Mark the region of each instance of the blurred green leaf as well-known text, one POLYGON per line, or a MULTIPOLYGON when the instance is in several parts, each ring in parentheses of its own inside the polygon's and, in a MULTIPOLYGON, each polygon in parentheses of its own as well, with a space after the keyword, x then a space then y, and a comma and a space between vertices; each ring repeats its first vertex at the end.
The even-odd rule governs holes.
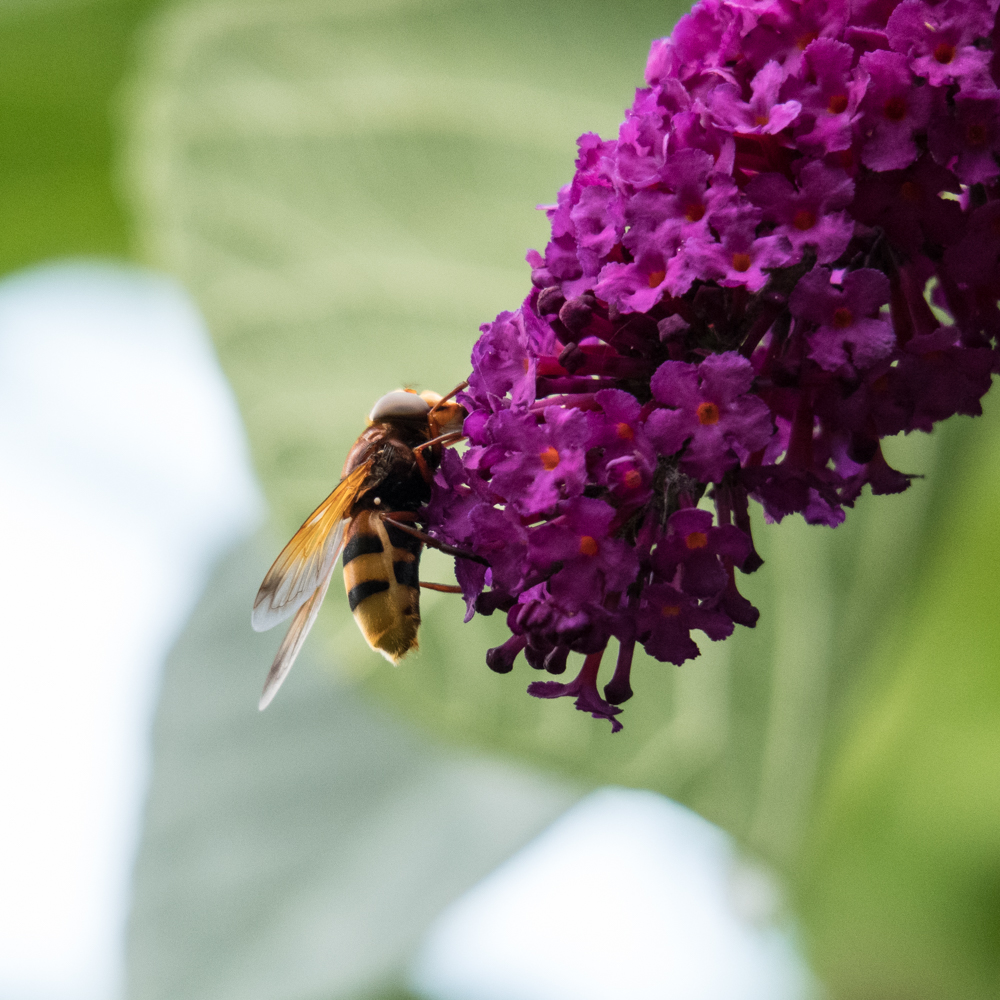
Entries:
POLYGON ((587 128, 614 131, 640 77, 650 35, 671 27, 660 3, 582 4, 574 12, 549 4, 383 0, 373 3, 189 4, 163 19, 147 37, 145 68, 131 100, 129 171, 147 257, 180 273, 205 308, 242 406, 256 459, 279 520, 290 532, 330 489, 375 397, 403 383, 449 389, 466 375, 477 326, 523 299, 529 281, 524 251, 546 241, 547 221, 533 206, 551 200, 572 169, 575 137, 587 128))
MULTIPOLYGON (((202 301, 244 410, 258 466, 279 520, 289 534, 336 481, 342 460, 375 397, 402 382, 446 389, 465 376, 477 326, 503 309, 517 306, 529 286, 524 250, 547 241, 547 221, 532 205, 549 200, 571 175, 575 136, 589 129, 613 135, 640 76, 649 39, 671 28, 659 4, 579 5, 570 19, 533 4, 397 2, 363 6, 212 3, 188 6, 163 19, 147 39, 147 69, 132 98, 131 175, 147 250, 154 260, 177 271, 202 301)), ((685 799, 779 858, 794 844, 812 791, 840 652, 851 658, 856 632, 834 627, 838 600, 863 632, 891 602, 884 576, 901 571, 918 533, 923 484, 904 497, 887 499, 834 534, 792 522, 759 535, 768 566, 746 585, 764 613, 758 630, 707 648, 702 659, 680 670, 643 660, 622 737, 562 704, 527 699, 528 667, 502 679, 484 669, 483 655, 505 632, 501 616, 461 625, 461 604, 449 595, 425 594, 421 653, 395 671, 365 646, 343 601, 333 596, 323 617, 330 657, 380 696, 442 734, 529 757, 594 782, 622 781, 656 788, 685 799), (863 565, 836 565, 833 552, 860 552, 863 565)), ((449 577, 449 561, 429 552, 423 572, 429 580, 449 577)), ((925 470, 931 461, 926 442, 916 442, 911 460, 925 470)))
MULTIPOLYGON (((203 3, 178 9, 149 34, 145 69, 132 97, 129 170, 147 254, 182 277, 204 306, 247 421, 257 464, 278 520, 289 534, 329 490, 374 398, 402 383, 445 390, 464 377, 479 324, 520 303, 530 283, 522 253, 547 241, 546 221, 531 205, 550 201, 572 174, 575 137, 588 130, 613 135, 640 76, 649 38, 667 33, 679 9, 650 3, 577 4, 569 17, 556 5, 384 1, 357 5, 203 3)), ((504 678, 490 674, 482 657, 506 632, 500 615, 463 625, 457 599, 426 594, 421 652, 395 671, 367 650, 340 595, 333 592, 314 640, 344 675, 443 737, 521 757, 589 783, 613 782, 654 788, 693 806, 791 875, 810 874, 803 892, 821 971, 835 967, 850 925, 849 895, 837 896, 837 872, 824 866, 850 829, 834 804, 817 827, 813 813, 828 773, 843 773, 842 750, 872 737, 853 721, 876 676, 910 670, 883 641, 895 622, 908 622, 929 562, 928 548, 960 477, 956 442, 970 431, 965 419, 934 435, 887 442, 887 455, 896 468, 927 475, 902 496, 863 498, 835 532, 798 521, 754 528, 765 567, 740 585, 762 612, 759 626, 718 644, 703 642, 704 657, 679 669, 644 659, 637 662, 622 735, 574 711, 568 702, 541 702, 523 693, 534 673, 522 663, 504 678), (801 866, 806 835, 815 867, 801 866)), ((426 579, 449 580, 449 561, 429 552, 422 571, 426 579)), ((993 633, 975 639, 997 648, 993 633)))
MULTIPOLYGON (((571 19, 534 4, 398 2, 362 6, 216 3, 187 6, 162 21, 147 41, 148 66, 132 101, 131 175, 146 245, 153 260, 177 271, 202 301, 242 405, 257 463, 279 520, 289 533, 336 482, 343 458, 376 396, 402 382, 447 389, 465 376, 478 324, 520 301, 529 286, 523 251, 546 243, 546 219, 532 210, 571 176, 575 136, 589 129, 613 135, 640 75, 649 39, 671 29, 659 4, 580 5, 571 19)), ((524 756, 594 782, 618 781, 653 787, 689 801, 775 858, 793 849, 810 800, 829 707, 860 635, 892 603, 886 577, 905 572, 927 490, 921 484, 904 497, 886 499, 834 534, 795 523, 759 533, 768 566, 746 585, 764 613, 759 629, 706 649, 704 658, 681 669, 643 660, 620 738, 564 704, 526 698, 527 666, 502 679, 484 669, 483 655, 505 632, 500 615, 462 626, 460 602, 441 594, 425 594, 421 654, 391 671, 365 646, 343 601, 333 595, 323 616, 331 659, 378 694, 441 734, 524 756), (858 628, 843 629, 841 610, 858 628)), ((449 561, 429 552, 423 573, 427 579, 449 578, 449 561)), ((913 441, 906 461, 930 469, 929 443, 913 441)))

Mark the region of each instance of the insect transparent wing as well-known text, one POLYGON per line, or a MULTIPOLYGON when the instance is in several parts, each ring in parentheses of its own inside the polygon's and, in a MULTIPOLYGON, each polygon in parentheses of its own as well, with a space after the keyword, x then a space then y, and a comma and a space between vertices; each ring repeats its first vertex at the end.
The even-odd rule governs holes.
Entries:
POLYGON ((299 608, 281 644, 268 674, 259 703, 259 708, 262 712, 274 697, 291 668, 318 614, 333 575, 334 564, 331 564, 326 575, 312 594, 299 608))
POLYGON ((267 573, 255 599, 251 620, 252 626, 256 631, 265 631, 292 616, 307 602, 330 572, 340 553, 348 514, 369 471, 369 464, 365 463, 351 472, 310 516, 282 551, 267 573))

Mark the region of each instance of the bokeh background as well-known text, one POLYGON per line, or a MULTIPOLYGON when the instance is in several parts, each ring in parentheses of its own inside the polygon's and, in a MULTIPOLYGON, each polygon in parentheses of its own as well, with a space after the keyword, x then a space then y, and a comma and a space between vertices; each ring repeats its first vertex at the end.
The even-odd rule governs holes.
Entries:
MULTIPOLYGON (((523 253, 546 242, 545 204, 570 177, 579 133, 613 134, 641 76, 649 39, 666 34, 684 7, 662 2, 577 3, 284 0, 9 0, 0 11, 0 270, 0 536, 2 609, 0 995, 4 1000, 147 998, 522 1000, 603 997, 749 1000, 983 998, 1000 996, 1000 682, 997 568, 1000 564, 1000 406, 987 397, 985 416, 886 444, 891 464, 924 476, 902 497, 862 497, 842 528, 754 525, 765 567, 744 583, 762 621, 681 668, 639 662, 621 735, 561 703, 528 699, 529 667, 496 677, 482 662, 503 621, 462 622, 457 598, 425 592, 421 653, 394 671, 365 647, 337 587, 280 698, 258 716, 258 690, 280 636, 250 633, 247 609, 279 546, 330 488, 374 398, 402 384, 445 391, 464 378, 478 325, 522 301, 530 280, 523 253)), ((450 580, 449 560, 427 554, 424 578, 450 580)))

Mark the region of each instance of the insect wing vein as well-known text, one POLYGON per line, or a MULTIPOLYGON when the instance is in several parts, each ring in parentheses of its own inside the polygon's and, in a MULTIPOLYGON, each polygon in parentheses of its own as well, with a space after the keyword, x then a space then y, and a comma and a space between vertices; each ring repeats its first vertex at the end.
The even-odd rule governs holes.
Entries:
POLYGON ((298 612, 330 575, 342 548, 347 516, 369 471, 370 463, 364 463, 350 473, 309 517, 281 552, 267 573, 255 599, 251 621, 256 632, 268 630, 298 612))
POLYGON ((259 704, 259 708, 262 712, 274 697, 290 670, 318 614, 333 575, 334 566, 332 563, 326 575, 314 592, 299 608, 278 650, 265 682, 259 704))

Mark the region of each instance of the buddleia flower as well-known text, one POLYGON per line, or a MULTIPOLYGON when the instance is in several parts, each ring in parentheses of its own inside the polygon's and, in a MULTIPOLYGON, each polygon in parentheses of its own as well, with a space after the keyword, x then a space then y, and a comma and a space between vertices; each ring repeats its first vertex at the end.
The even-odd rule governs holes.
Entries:
POLYGON ((429 531, 489 563, 456 562, 469 613, 505 615, 511 638, 485 656, 492 670, 508 673, 520 656, 542 674, 562 675, 576 653, 584 664, 571 680, 536 680, 528 692, 539 698, 565 698, 618 731, 637 644, 655 659, 680 665, 759 617, 739 590, 739 576, 762 566, 751 535, 750 502, 772 523, 792 515, 835 528, 866 485, 874 495, 904 491, 910 477, 888 466, 879 442, 887 435, 924 431, 955 413, 977 416, 998 364, 1000 272, 1000 68, 993 53, 999 0, 848 2, 841 0, 703 0, 650 50, 645 79, 615 138, 580 137, 575 175, 547 209, 552 237, 543 252, 530 251, 531 285, 521 306, 484 325, 472 355, 465 451, 447 453, 434 481, 429 531), (613 668, 602 661, 613 639, 618 648, 613 668))

